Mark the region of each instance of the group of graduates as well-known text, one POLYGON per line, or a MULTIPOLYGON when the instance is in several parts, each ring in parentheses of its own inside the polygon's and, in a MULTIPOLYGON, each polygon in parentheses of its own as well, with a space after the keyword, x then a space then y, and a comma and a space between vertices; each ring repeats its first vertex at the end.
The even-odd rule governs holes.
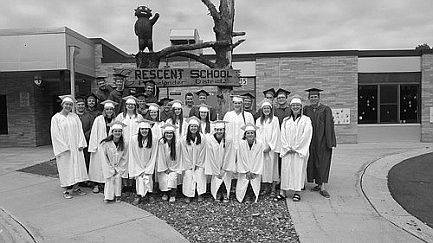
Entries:
POLYGON ((218 119, 214 108, 206 104, 209 93, 203 90, 196 92, 201 104, 194 105, 192 92, 185 95, 185 102, 164 98, 157 103, 156 87, 153 82, 146 86, 145 93, 134 96, 124 92, 122 76, 115 80, 116 89, 110 90, 103 78, 97 79, 98 91, 86 97, 60 96, 62 110, 53 116, 51 122, 51 135, 61 186, 65 188, 63 198, 70 199, 75 194, 84 195, 78 184, 90 180, 95 194, 103 189, 105 202, 120 201, 122 189, 135 187, 136 198, 134 204, 138 203, 149 194, 149 199, 154 201, 153 194, 158 188, 162 193, 162 199, 172 203, 176 202, 177 188, 181 187, 187 203, 196 197, 199 202, 209 189, 215 200, 228 202, 233 180, 237 181, 235 188, 236 199, 241 203, 247 195, 247 201, 257 201, 260 194, 270 193, 271 198, 278 200, 285 198, 287 191, 295 191, 292 198, 295 202, 301 200, 300 191, 305 188, 305 181, 317 183, 312 189, 329 199, 329 194, 325 189, 329 174, 332 150, 336 145, 332 113, 329 107, 320 103, 320 89, 308 89, 310 105, 306 107, 300 96, 292 96, 288 102, 289 91, 269 89, 263 92, 265 97, 256 113, 249 108, 254 97, 249 94, 232 96, 233 110, 226 113, 223 119, 218 119))

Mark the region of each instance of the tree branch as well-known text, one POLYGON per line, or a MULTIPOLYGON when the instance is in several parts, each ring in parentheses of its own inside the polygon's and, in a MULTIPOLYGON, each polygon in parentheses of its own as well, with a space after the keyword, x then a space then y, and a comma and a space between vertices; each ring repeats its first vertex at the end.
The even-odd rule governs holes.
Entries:
POLYGON ((240 39, 242 40, 238 40, 237 42, 233 44, 231 48, 234 49, 235 48, 246 40, 247 39, 240 39))
POLYGON ((170 58, 168 57, 180 56, 193 59, 211 68, 214 68, 215 66, 216 65, 212 62, 201 56, 196 55, 191 53, 185 52, 174 52, 176 53, 172 53, 166 56, 166 57, 170 58))
POLYGON ((246 32, 233 32, 232 35, 234 37, 238 36, 242 36, 246 35, 246 32))
POLYGON ((199 49, 208 48, 216 46, 229 46, 231 42, 227 41, 213 41, 209 42, 206 42, 194 44, 176 45, 175 45, 165 48, 158 52, 159 57, 164 57, 170 54, 171 53, 184 51, 189 50, 194 50, 199 49))
POLYGON ((209 0, 201 0, 206 6, 210 12, 211 15, 215 22, 219 20, 220 18, 220 14, 217 10, 214 4, 209 0))

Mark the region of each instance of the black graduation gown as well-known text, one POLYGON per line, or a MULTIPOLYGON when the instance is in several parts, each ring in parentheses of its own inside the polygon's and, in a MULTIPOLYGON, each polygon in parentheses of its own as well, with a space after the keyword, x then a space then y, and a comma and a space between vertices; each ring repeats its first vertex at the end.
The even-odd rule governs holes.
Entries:
POLYGON ((287 107, 281 108, 275 108, 274 111, 274 116, 278 117, 280 126, 281 127, 282 122, 285 117, 289 117, 292 114, 291 109, 288 105, 287 107))
POLYGON ((336 140, 334 128, 334 123, 331 109, 327 106, 320 104, 315 109, 311 106, 304 106, 304 114, 311 118, 313 129, 313 135, 309 150, 310 153, 307 168, 307 178, 308 182, 314 182, 318 184, 328 183, 332 153, 332 147, 336 147, 336 140))

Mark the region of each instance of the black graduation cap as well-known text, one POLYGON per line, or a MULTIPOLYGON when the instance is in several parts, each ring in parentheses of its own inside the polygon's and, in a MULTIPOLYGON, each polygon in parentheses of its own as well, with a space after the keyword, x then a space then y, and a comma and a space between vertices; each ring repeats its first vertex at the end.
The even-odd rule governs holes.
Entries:
POLYGON ((165 104, 167 100, 167 103, 173 101, 173 99, 169 98, 162 98, 158 103, 158 105, 163 106, 164 106, 164 102, 165 104))
POLYGON ((199 91, 195 93, 196 95, 200 96, 200 94, 205 94, 203 95, 209 96, 210 94, 206 91, 202 89, 202 90, 199 91))
POLYGON ((98 76, 94 79, 99 80, 104 80, 108 77, 106 76, 98 76))
POLYGON ((286 95, 287 97, 291 92, 281 88, 280 88, 276 91, 277 97, 278 95, 278 94, 282 93, 286 95))
POLYGON ((251 99, 255 99, 255 96, 250 93, 246 93, 241 95, 241 96, 247 97, 251 99))
POLYGON ((318 94, 322 91, 324 90, 316 88, 315 88, 311 88, 304 91, 309 92, 309 95, 314 94, 318 94))
POLYGON ((86 97, 82 95, 78 95, 80 96, 75 97, 76 103, 80 103, 81 102, 85 103, 86 101, 86 97))
POLYGON ((92 97, 96 100, 98 100, 97 96, 93 93, 90 93, 92 94, 87 95, 86 100, 90 97, 92 97))
POLYGON ((271 89, 268 89, 264 91, 263 92, 264 95, 266 95, 266 93, 270 93, 268 92, 272 93, 272 94, 275 98, 276 94, 276 92, 274 88, 269 88, 271 89))

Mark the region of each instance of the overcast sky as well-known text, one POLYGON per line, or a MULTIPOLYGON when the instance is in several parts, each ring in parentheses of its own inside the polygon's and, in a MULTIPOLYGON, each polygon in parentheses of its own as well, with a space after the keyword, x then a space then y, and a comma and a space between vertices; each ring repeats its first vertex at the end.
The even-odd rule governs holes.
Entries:
MULTIPOLYGON (((246 41, 235 49, 235 53, 253 53, 290 51, 368 49, 411 49, 422 43, 433 45, 433 0, 270 0, 236 0, 235 30, 247 32, 246 41)), ((138 49, 137 38, 134 33, 133 28, 135 22, 134 9, 139 5, 145 5, 161 15, 154 28, 154 49, 159 50, 169 45, 169 30, 175 28, 197 28, 203 41, 214 40, 213 22, 204 4, 199 0, 49 0, 0 0, 0 29, 66 26, 87 37, 100 37, 128 53, 136 53, 138 49)), ((219 1, 213 0, 217 7, 219 1)))

